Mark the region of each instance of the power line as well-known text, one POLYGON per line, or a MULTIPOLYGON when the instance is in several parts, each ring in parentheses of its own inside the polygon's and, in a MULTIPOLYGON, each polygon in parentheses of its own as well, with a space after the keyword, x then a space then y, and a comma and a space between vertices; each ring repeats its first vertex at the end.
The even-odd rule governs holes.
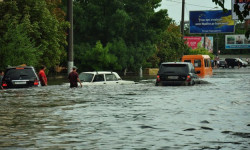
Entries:
MULTIPOLYGON (((195 4, 187 3, 185 2, 186 5, 194 6, 199 7, 207 8, 214 9, 212 7, 208 7, 195 4)), ((181 4, 182 2, 177 1, 173 0, 167 0, 167 1, 176 3, 181 4)))

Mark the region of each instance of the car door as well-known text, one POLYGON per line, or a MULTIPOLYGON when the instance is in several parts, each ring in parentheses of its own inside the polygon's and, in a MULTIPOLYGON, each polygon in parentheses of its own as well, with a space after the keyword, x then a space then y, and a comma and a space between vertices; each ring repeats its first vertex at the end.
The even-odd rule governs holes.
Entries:
POLYGON ((106 84, 104 76, 104 74, 96 74, 94 78, 92 83, 94 84, 92 85, 102 85, 106 84))

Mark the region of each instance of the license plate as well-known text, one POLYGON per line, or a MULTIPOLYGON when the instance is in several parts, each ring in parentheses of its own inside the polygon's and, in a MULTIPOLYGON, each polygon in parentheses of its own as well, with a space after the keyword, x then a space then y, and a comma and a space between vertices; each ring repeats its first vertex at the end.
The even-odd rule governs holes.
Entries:
POLYGON ((14 82, 15 85, 21 85, 26 84, 26 81, 21 81, 17 82, 14 82))
POLYGON ((178 76, 168 76, 168 79, 178 79, 178 76))

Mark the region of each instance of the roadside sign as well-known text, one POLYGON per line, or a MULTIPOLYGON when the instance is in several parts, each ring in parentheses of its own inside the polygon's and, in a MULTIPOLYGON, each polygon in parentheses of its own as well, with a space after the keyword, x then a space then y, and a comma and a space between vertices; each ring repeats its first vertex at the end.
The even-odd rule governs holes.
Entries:
POLYGON ((190 11, 189 16, 190 14, 190 33, 197 34, 197 33, 201 33, 205 34, 206 33, 234 33, 235 27, 234 29, 235 24, 234 20, 232 20, 231 10, 227 11, 229 12, 224 12, 221 10, 212 10, 210 11, 190 11))

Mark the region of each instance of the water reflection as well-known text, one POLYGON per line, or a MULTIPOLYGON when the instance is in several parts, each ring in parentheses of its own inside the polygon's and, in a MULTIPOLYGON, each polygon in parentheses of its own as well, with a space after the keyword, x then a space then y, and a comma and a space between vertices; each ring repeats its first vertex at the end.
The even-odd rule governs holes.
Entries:
POLYGON ((158 87, 154 86, 154 79, 142 80, 137 84, 130 85, 100 86, 84 86, 83 88, 71 89, 67 86, 53 85, 47 87, 24 89, 17 89, 0 91, 0 149, 250 149, 249 137, 250 133, 249 128, 250 98, 250 69, 246 68, 240 69, 219 69, 215 70, 215 76, 204 80, 211 84, 201 84, 189 87, 158 87))

